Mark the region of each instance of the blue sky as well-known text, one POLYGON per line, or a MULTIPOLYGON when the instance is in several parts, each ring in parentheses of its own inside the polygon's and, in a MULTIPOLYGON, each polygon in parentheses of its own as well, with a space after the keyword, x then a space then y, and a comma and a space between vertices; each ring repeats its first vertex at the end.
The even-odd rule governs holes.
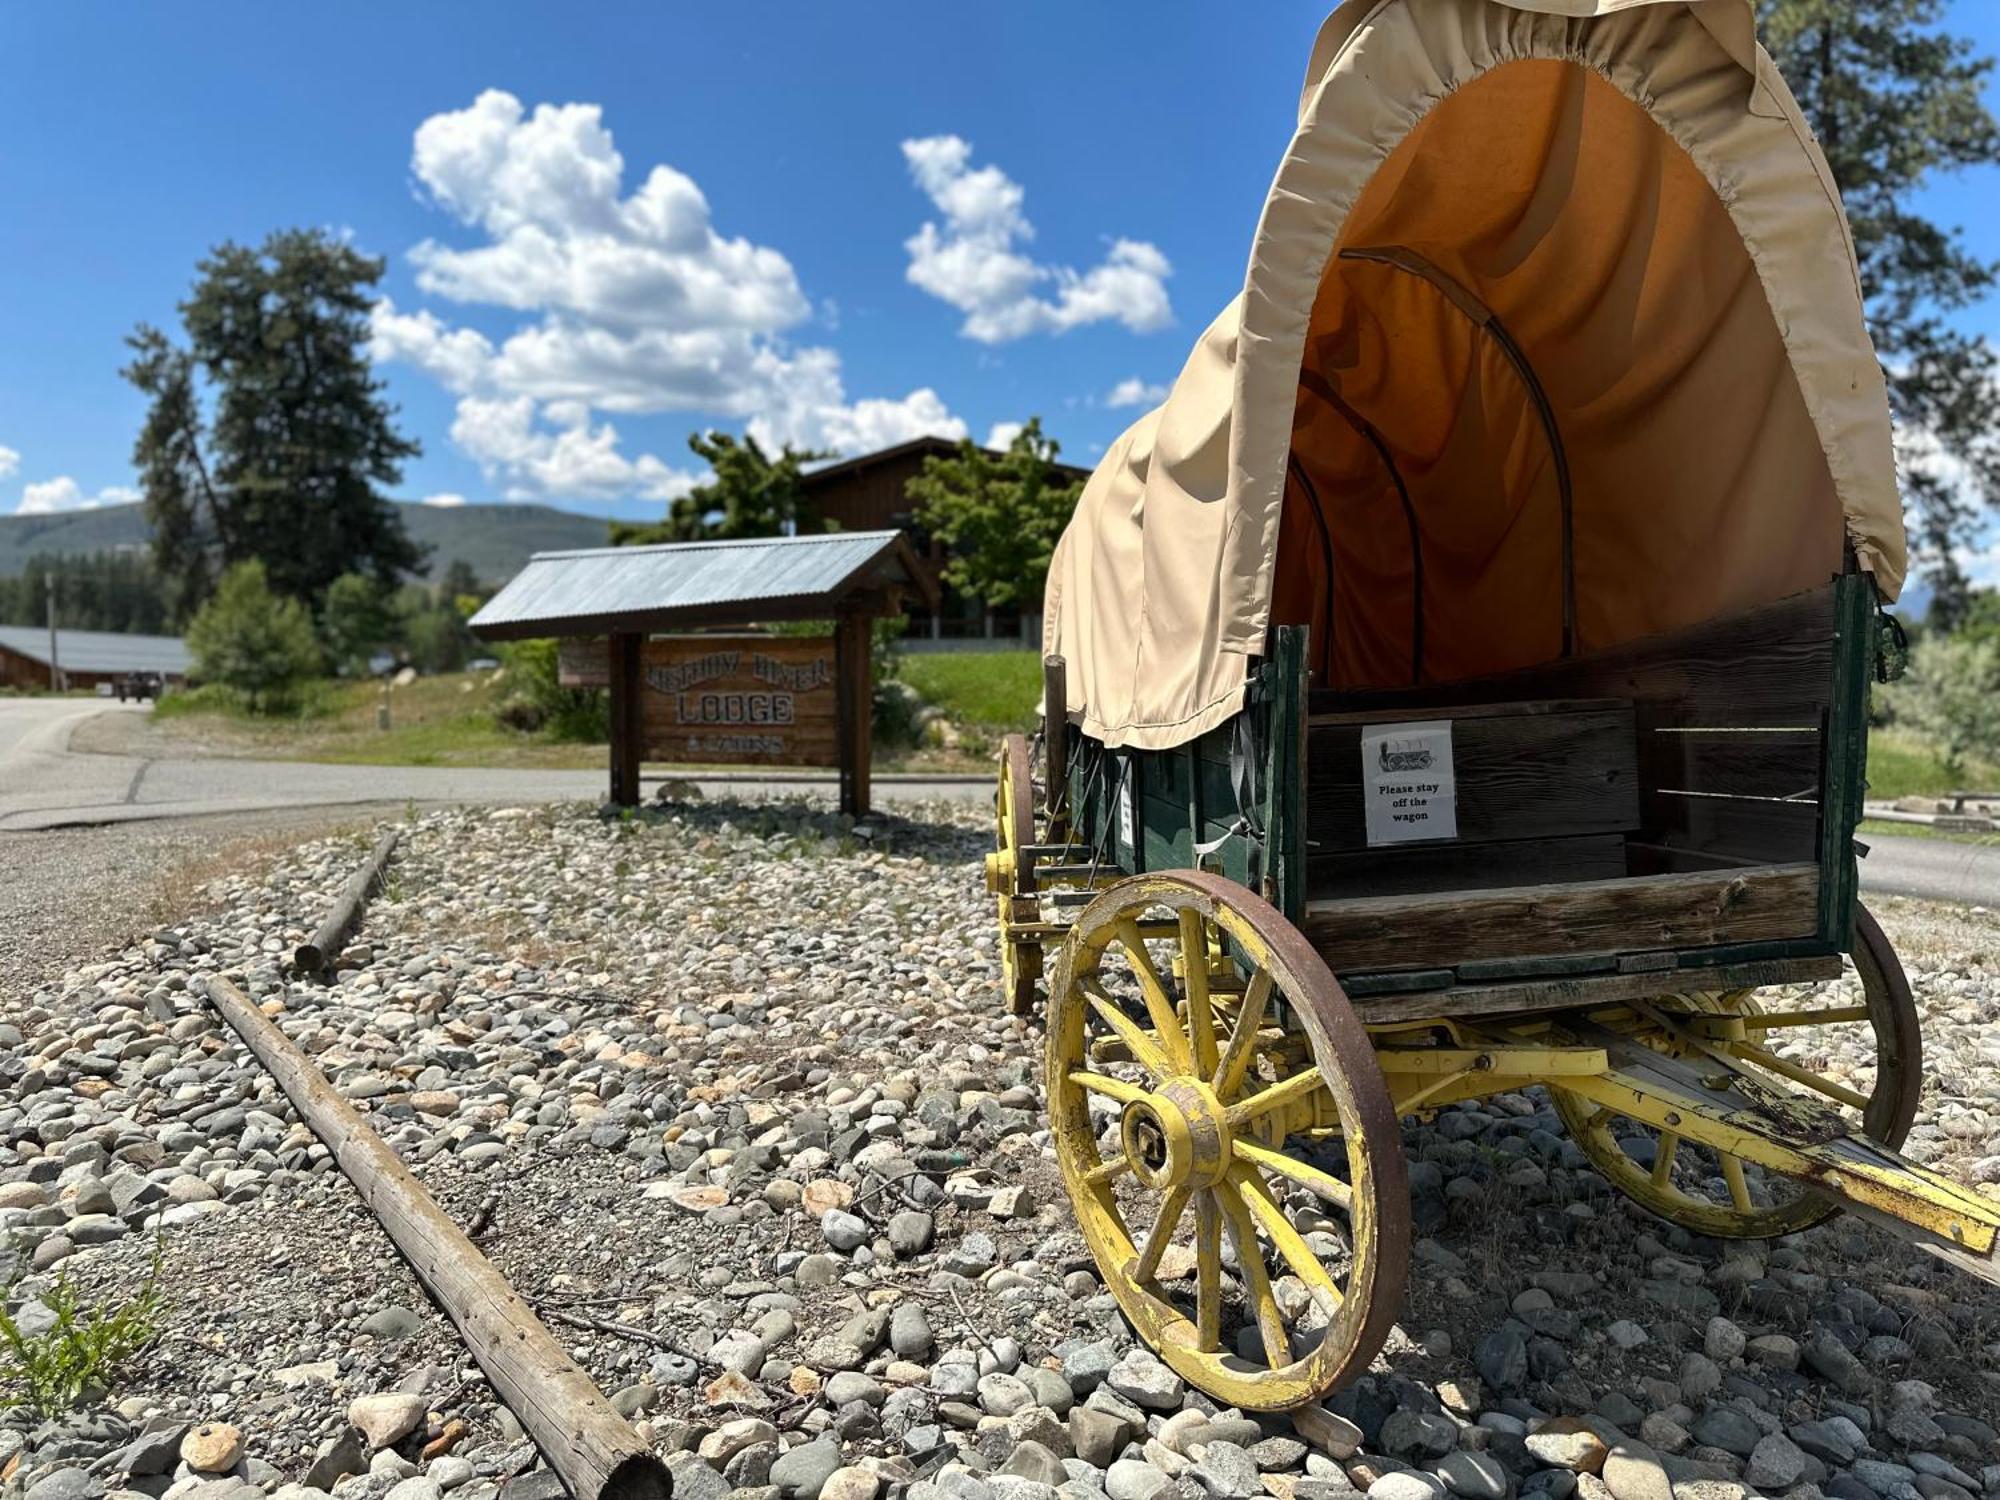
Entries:
MULTIPOLYGON (((1170 380, 1197 332, 1237 288, 1262 195, 1288 136, 1319 5, 1015 5, 994 11, 887 0, 870 4, 296 6, 51 4, 0 8, 0 48, 12 61, 0 121, 0 513, 127 498, 141 399, 116 375, 135 322, 172 323, 201 253, 225 237, 253 241, 282 225, 324 225, 388 260, 375 349, 406 428, 425 446, 400 489, 406 498, 539 499, 601 513, 649 516, 696 474, 686 432, 711 424, 852 451, 931 429, 973 434, 1038 413, 1071 460, 1090 462, 1135 412, 1110 397, 1170 380)), ((2000 256, 2000 169, 1942 187, 1935 209, 2000 256)), ((1957 0, 1952 24, 2000 52, 2000 5, 1957 0)), ((2000 336, 2000 302, 1966 320, 2000 336)))

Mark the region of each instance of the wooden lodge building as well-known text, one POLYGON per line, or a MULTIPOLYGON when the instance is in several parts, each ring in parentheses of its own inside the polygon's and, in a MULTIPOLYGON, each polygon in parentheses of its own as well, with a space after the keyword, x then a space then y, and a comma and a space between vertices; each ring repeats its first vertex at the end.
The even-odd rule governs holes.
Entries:
MULTIPOLYGON (((1030 639, 1040 620, 1022 621, 1019 610, 987 611, 980 601, 955 594, 941 579, 948 549, 916 524, 907 485, 921 473, 926 458, 954 456, 960 445, 944 438, 928 436, 812 470, 802 478, 803 493, 820 515, 846 532, 897 530, 905 534, 925 576, 936 586, 940 603, 934 612, 913 595, 905 608, 910 618, 907 644, 921 649, 926 639, 947 650, 951 641, 1022 640, 1025 627, 1030 639)), ((1057 464, 1056 470, 1079 481, 1088 477, 1089 469, 1057 464)))

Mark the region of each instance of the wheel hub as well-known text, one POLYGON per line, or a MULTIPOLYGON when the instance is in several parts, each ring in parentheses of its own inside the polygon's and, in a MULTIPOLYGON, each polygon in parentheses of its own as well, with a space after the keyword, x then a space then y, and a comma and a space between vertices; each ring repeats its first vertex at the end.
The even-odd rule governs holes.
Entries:
POLYGON ((1010 848, 986 854, 984 864, 984 881, 989 894, 1003 895, 1011 892, 1014 883, 1015 867, 1015 853, 1010 848))
POLYGON ((1191 1078, 1171 1080, 1159 1091, 1128 1102, 1122 1113, 1120 1125, 1121 1142, 1136 1178, 1149 1187, 1163 1191, 1182 1186, 1205 1189, 1220 1180, 1228 1168, 1230 1138, 1221 1103, 1205 1083, 1191 1078))

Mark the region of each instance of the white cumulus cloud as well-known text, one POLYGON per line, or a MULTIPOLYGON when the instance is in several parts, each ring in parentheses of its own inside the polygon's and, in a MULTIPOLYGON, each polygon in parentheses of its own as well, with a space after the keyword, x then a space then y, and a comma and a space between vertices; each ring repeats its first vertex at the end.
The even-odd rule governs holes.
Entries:
POLYGON ((466 496, 455 492, 442 492, 430 495, 424 498, 421 503, 427 506, 442 508, 458 508, 467 504, 466 496))
POLYGON ((15 513, 23 515, 44 514, 93 509, 136 502, 142 497, 137 490, 122 486, 108 486, 93 495, 86 493, 74 478, 67 475, 25 485, 15 513))
POLYGON ((919 436, 934 435, 956 440, 969 430, 932 388, 920 388, 899 399, 870 398, 851 403, 846 400, 838 357, 832 350, 814 347, 787 358, 767 350, 760 372, 768 402, 748 423, 748 432, 767 448, 787 443, 796 448, 847 455, 895 445, 919 436))
POLYGON ((1005 450, 1024 429, 1025 424, 1018 421, 997 421, 990 426, 985 443, 985 447, 1005 450))
POLYGON ((1105 397, 1105 404, 1112 408, 1136 407, 1152 407, 1165 400, 1169 393, 1169 388, 1163 384, 1149 383, 1136 375, 1118 382, 1105 397))
POLYGON ((610 423, 591 425, 588 408, 571 402, 538 409, 532 396, 489 398, 470 396, 460 399, 451 429, 452 440, 476 462, 506 500, 527 500, 550 496, 589 499, 639 498, 666 502, 683 494, 702 478, 701 473, 674 469, 650 453, 629 459, 618 451, 618 433, 610 423))
POLYGON ((452 329, 428 309, 408 314, 398 312, 392 300, 385 298, 376 303, 370 314, 370 338, 372 358, 379 361, 399 361, 419 367, 453 392, 465 393, 485 385, 496 353, 489 339, 475 330, 467 328, 452 329))
POLYGON ((971 167, 971 144, 954 134, 904 140, 901 148, 915 182, 942 215, 942 222, 928 221, 906 243, 908 281, 966 314, 961 333, 982 343, 1002 343, 1036 333, 1059 333, 1091 323, 1115 321, 1135 332, 1155 331, 1173 321, 1166 281, 1173 271, 1166 256, 1149 242, 1117 237, 1099 264, 1087 270, 1037 262, 1021 249, 1035 234, 1023 211, 1024 189, 996 166, 971 167))
POLYGON ((792 265, 779 250, 718 232, 701 187, 670 165, 655 165, 628 194, 624 160, 597 104, 525 105, 510 93, 488 89, 467 108, 431 116, 415 132, 411 166, 423 195, 481 238, 459 247, 428 238, 410 251, 420 290, 434 298, 534 315, 500 337, 451 323, 428 308, 404 311, 385 298, 372 312, 373 356, 420 368, 460 398, 452 438, 509 498, 671 498, 699 478, 651 454, 620 452, 617 430, 596 415, 684 412, 743 423, 761 439, 850 453, 924 432, 963 433, 963 425, 929 387, 895 398, 848 399, 834 349, 792 346, 785 336, 813 314, 792 265))
POLYGON ((0 480, 9 477, 18 471, 21 454, 17 451, 0 444, 0 480))

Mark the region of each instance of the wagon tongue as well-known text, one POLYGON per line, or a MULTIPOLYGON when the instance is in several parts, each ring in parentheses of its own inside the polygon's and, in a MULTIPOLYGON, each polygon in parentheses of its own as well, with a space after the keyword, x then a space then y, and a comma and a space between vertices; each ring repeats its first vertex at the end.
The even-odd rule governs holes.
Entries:
POLYGON ((1815 1100, 1771 1087, 1720 1049, 1708 1048, 1689 1035, 1686 1056, 1671 1056, 1588 1022, 1570 1027, 1586 1045, 1603 1047, 1610 1067, 1577 1090, 1632 1117, 1810 1185, 1830 1195, 1848 1210, 1975 1276, 2000 1285, 2000 1205, 1857 1134, 1849 1120, 1815 1100))

